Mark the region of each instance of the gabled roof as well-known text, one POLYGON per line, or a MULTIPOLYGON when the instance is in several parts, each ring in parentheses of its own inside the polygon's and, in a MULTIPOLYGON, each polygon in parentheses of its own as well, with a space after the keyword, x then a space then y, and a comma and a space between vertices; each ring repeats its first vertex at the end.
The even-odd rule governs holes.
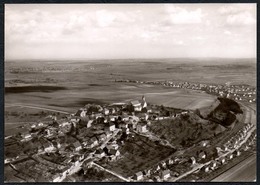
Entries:
POLYGON ((81 147, 81 143, 80 145, 79 141, 77 141, 73 143, 73 145, 75 148, 80 147, 81 147))
POLYGON ((140 104, 142 103, 137 100, 133 100, 135 101, 131 101, 131 103, 133 106, 137 106, 142 105, 140 104))
POLYGON ((109 153, 113 155, 115 155, 118 151, 119 150, 111 149, 109 153))
POLYGON ((109 122, 109 126, 111 126, 115 125, 113 122, 109 122))
POLYGON ((90 139, 92 141, 98 141, 96 137, 95 136, 90 139))
POLYGON ((135 176, 139 177, 137 176, 143 176, 143 174, 140 170, 139 172, 135 173, 135 176))
POLYGON ((170 174, 170 170, 165 170, 161 172, 162 176, 164 176, 168 174, 170 174))
POLYGON ((96 153, 97 154, 101 154, 105 152, 101 149, 97 149, 99 150, 96 150, 95 154, 96 153))

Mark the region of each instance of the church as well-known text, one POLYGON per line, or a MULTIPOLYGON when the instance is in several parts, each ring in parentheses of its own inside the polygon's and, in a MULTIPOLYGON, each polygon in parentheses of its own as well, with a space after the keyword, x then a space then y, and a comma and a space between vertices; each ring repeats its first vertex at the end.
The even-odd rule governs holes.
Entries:
POLYGON ((137 100, 131 101, 130 103, 133 108, 133 110, 138 112, 142 111, 142 109, 147 107, 147 104, 144 96, 142 96, 142 100, 141 101, 137 100))

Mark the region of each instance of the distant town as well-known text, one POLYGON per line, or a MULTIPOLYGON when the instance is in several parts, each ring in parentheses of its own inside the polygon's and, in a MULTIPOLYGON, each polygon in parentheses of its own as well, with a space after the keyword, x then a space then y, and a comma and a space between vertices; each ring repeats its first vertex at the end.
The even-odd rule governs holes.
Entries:
MULTIPOLYGON (((190 118, 200 119, 194 110, 186 110, 149 104, 144 95, 138 100, 133 100, 126 103, 115 103, 108 105, 87 104, 73 114, 65 115, 58 119, 56 115, 49 115, 44 122, 35 121, 35 123, 31 124, 27 131, 5 137, 5 165, 9 165, 15 173, 13 175, 21 182, 72 182, 81 181, 83 177, 89 181, 105 181, 126 182, 149 181, 147 182, 204 181, 211 180, 219 174, 250 155, 255 151, 256 139, 256 125, 252 115, 256 113, 247 106, 243 106, 243 115, 233 128, 225 128, 221 131, 213 131, 216 137, 223 132, 228 132, 225 137, 217 138, 200 139, 197 143, 193 143, 189 146, 184 144, 180 145, 174 144, 166 138, 156 134, 155 129, 164 130, 163 121, 177 121, 181 122, 190 118), (16 144, 19 148, 7 147, 16 144)), ((217 85, 185 82, 159 81, 154 82, 127 80, 116 80, 116 82, 142 83, 166 86, 176 88, 184 88, 202 91, 210 94, 244 103, 254 104, 256 100, 256 89, 246 85, 217 85)))
POLYGON ((169 87, 178 88, 188 89, 199 90, 206 92, 206 93, 218 96, 225 97, 238 101, 246 102, 253 103, 251 102, 256 102, 256 88, 248 85, 243 84, 241 85, 231 85, 228 83, 224 84, 226 85, 210 84, 201 83, 187 82, 182 82, 168 81, 170 80, 164 81, 140 81, 127 79, 125 80, 115 80, 116 82, 120 82, 137 83, 146 84, 161 85, 169 87))

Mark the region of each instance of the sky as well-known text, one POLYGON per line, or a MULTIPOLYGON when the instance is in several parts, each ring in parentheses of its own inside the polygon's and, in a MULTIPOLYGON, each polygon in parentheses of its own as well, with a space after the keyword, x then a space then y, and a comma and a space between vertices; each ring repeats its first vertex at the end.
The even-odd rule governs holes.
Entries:
POLYGON ((61 59, 118 59, 141 58, 176 58, 209 57, 232 58, 256 58, 256 4, 5 4, 5 60, 34 59, 44 60, 61 59))

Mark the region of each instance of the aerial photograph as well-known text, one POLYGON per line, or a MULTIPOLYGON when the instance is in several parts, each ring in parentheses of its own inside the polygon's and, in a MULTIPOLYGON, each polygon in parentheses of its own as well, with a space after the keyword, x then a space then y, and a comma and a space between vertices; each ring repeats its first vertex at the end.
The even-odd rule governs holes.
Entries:
POLYGON ((4 69, 4 82, 5 90, 4 99, 4 183, 30 182, 252 182, 256 181, 257 162, 256 137, 256 84, 257 80, 256 37, 256 3, 246 3, 180 4, 4 4, 4 48, 5 52, 4 69))

